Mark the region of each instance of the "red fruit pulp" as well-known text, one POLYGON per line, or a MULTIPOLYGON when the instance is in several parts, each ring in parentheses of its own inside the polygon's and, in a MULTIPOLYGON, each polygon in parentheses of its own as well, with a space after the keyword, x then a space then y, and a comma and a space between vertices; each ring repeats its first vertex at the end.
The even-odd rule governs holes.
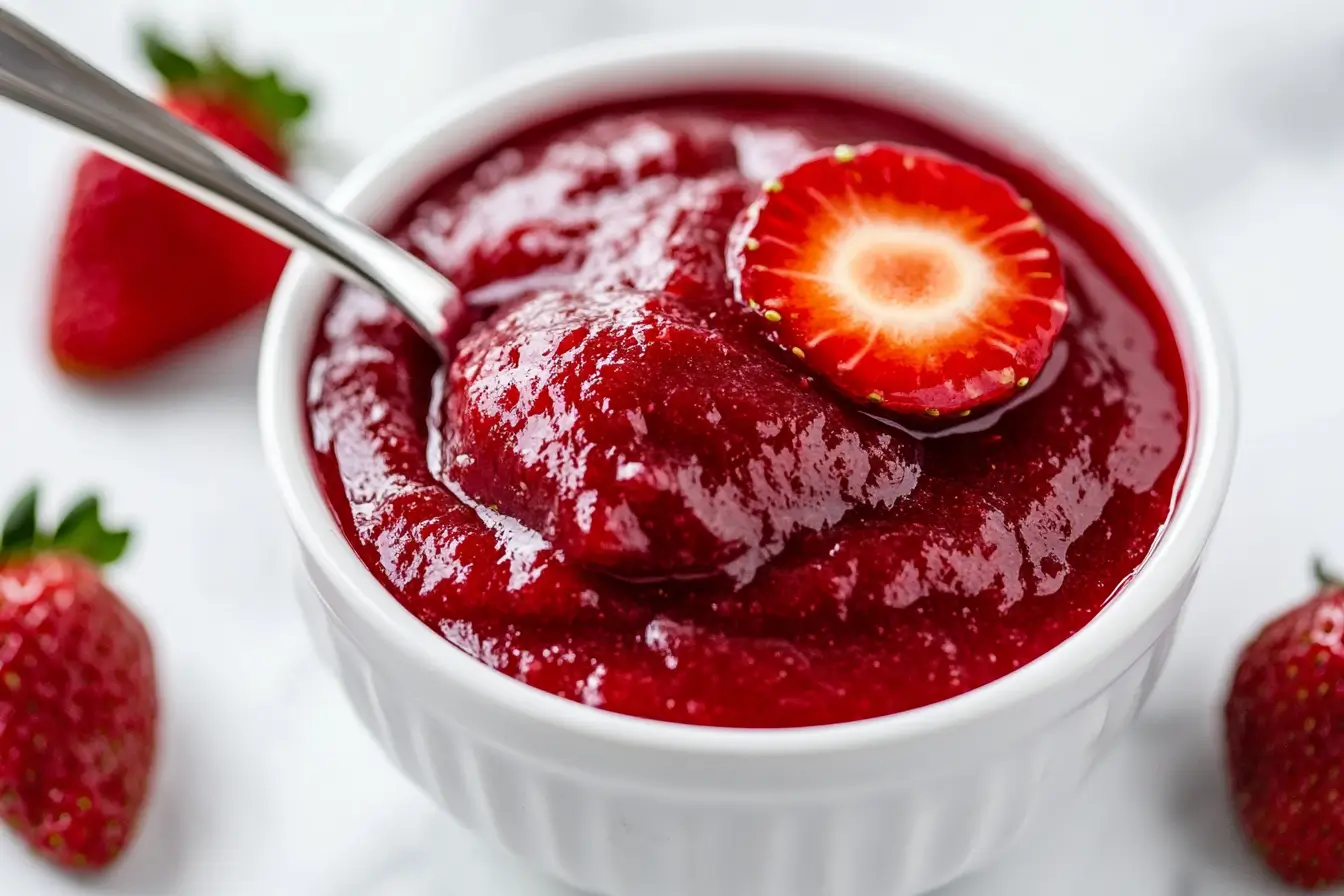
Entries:
POLYGON ((306 394, 317 475, 353 548, 406 608, 468 654, 537 688, 617 712, 678 722, 743 727, 808 726, 884 715, 946 699, 997 679, 1048 651, 1091 619, 1147 554, 1170 512, 1187 435, 1188 403, 1179 353, 1157 297, 1115 236, 1039 176, 896 113, 823 98, 717 94, 598 109, 534 127, 445 178, 407 211, 394 232, 468 291, 501 307, 466 338, 448 371, 381 300, 349 288, 334 297, 315 346, 306 394), (1070 318, 1040 377, 1001 409, 934 433, 877 420, 833 393, 764 335, 759 317, 734 301, 724 265, 728 231, 763 181, 821 147, 870 139, 928 146, 1002 176, 1032 201, 1058 243, 1069 285, 1070 318))

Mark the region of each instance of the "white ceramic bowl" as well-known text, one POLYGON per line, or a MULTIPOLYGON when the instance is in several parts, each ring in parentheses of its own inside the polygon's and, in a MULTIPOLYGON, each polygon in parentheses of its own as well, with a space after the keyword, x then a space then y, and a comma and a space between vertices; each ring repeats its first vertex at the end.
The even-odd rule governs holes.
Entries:
POLYGON ((261 421, 269 463, 301 547, 304 573, 298 590, 321 650, 332 660, 359 715, 398 765, 465 825, 569 883, 614 896, 905 896, 938 886, 984 863, 1037 817, 1074 791, 1106 747, 1132 720, 1157 678, 1229 480, 1235 441, 1235 401, 1229 344, 1184 267, 1147 217, 1105 179, 1019 126, 931 65, 894 49, 849 38, 751 32, 620 41, 546 59, 463 94, 359 167, 332 197, 333 206, 376 225, 383 224, 444 172, 521 126, 597 102, 723 88, 824 91, 912 112, 1042 172, 1120 234, 1163 297, 1191 379, 1193 435, 1177 509, 1150 557, 1117 598, 1077 635, 1023 669, 956 699, 889 717, 817 728, 771 731, 700 728, 619 716, 536 691, 467 657, 405 611, 352 552, 327 507, 310 465, 301 397, 309 348, 331 281, 315 264, 299 256, 285 273, 269 317, 260 375, 261 421))

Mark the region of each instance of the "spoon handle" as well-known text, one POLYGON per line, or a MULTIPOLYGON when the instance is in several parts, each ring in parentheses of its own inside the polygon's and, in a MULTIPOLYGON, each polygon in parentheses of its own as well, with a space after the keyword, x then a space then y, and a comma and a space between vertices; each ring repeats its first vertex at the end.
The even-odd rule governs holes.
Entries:
POLYGON ((288 246, 313 251, 331 263, 343 277, 391 298, 424 335, 441 348, 449 328, 461 320, 461 295, 449 281, 414 256, 365 227, 332 211, 229 147, 187 125, 158 106, 134 93, 11 12, 0 9, 0 95, 85 134, 110 156, 288 246))

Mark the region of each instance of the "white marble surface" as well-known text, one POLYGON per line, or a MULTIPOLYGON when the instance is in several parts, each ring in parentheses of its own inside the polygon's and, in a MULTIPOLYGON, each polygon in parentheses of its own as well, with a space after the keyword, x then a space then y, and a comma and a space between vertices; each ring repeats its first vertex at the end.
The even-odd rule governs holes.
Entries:
MULTIPOLYGON (((1331 0, 713 0, 160 0, 19 0, 17 7, 126 78, 146 85, 126 37, 127 24, 150 15, 189 29, 216 28, 257 51, 283 55, 324 91, 318 127, 331 166, 357 156, 431 100, 520 56, 612 34, 718 23, 813 23, 881 31, 958 61, 1043 124, 1111 166, 1153 204, 1222 295, 1240 352, 1244 403, 1242 452, 1229 503, 1167 673, 1141 722, 1068 809, 993 868, 939 896, 1257 896, 1282 892, 1248 860, 1230 823, 1221 777, 1217 711, 1234 648, 1256 622, 1307 591, 1307 553, 1330 550, 1344 565, 1344 399, 1338 359, 1344 320, 1344 5, 1331 0)), ((41 349, 39 320, 44 274, 75 141, 9 109, 0 109, 0 416, 0 493, 39 476, 63 496, 88 483, 105 483, 115 513, 138 522, 142 537, 117 580, 156 630, 164 689, 165 733, 157 790, 140 841, 119 867, 96 882, 77 882, 51 872, 0 835, 0 889, 7 894, 451 894, 455 896, 562 896, 565 892, 462 832, 386 766, 310 650, 286 591, 289 541, 262 467, 254 424, 253 375, 259 325, 251 321, 150 377, 111 389, 76 388, 53 374, 41 349)))

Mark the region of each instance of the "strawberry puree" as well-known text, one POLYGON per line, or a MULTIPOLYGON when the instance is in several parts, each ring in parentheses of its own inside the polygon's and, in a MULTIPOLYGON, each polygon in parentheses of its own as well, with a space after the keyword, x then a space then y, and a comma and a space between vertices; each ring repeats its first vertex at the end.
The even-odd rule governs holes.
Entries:
POLYGON ((591 111, 523 133, 443 180, 409 210, 394 232, 494 313, 476 325, 446 372, 384 301, 348 287, 335 295, 316 342, 306 395, 318 479, 353 548, 407 609, 459 648, 505 674, 563 697, 631 715, 709 725, 761 727, 816 725, 888 714, 949 698, 1007 674, 1061 642, 1093 617, 1144 558, 1169 514, 1186 436, 1187 400, 1178 352, 1156 297, 1114 237, 1037 177, 891 112, 808 98, 724 95, 591 111), (884 139, 931 147, 1003 176, 1034 204, 1058 245, 1068 284, 1069 318, 1041 375, 1006 404, 948 426, 877 419, 836 395, 763 333, 761 318, 734 300, 724 263, 729 230, 764 180, 827 145, 884 139))

